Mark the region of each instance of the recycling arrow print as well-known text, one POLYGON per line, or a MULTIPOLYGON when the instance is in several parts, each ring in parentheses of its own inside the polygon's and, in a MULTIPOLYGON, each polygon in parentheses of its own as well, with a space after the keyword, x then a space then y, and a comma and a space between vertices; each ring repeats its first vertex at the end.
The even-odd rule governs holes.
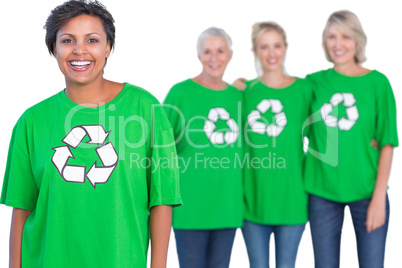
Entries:
POLYGON ((209 112, 207 118, 209 120, 205 121, 203 129, 212 144, 222 144, 225 142, 229 145, 233 143, 238 139, 239 133, 239 128, 237 124, 234 120, 230 118, 230 114, 223 108, 212 108, 209 112), (215 132, 216 128, 215 123, 219 120, 217 119, 225 120, 227 125, 231 129, 225 133, 221 132, 215 132))
POLYGON ((95 189, 96 184, 104 183, 107 182, 113 172, 118 160, 118 156, 112 144, 110 142, 96 149, 96 151, 101 161, 104 166, 96 166, 96 161, 87 173, 87 177, 95 189))
POLYGON ((325 124, 329 127, 336 127, 338 126, 341 131, 349 131, 355 124, 359 118, 358 108, 354 105, 356 101, 352 93, 335 93, 330 100, 330 104, 324 103, 320 110, 321 116, 325 124), (346 110, 347 117, 342 117, 338 122, 338 118, 329 114, 333 112, 333 107, 337 106, 343 102, 343 107, 347 107, 346 110))
POLYGON ((76 148, 82 141, 85 137, 86 136, 88 136, 90 140, 86 143, 93 144, 103 144, 104 142, 107 138, 110 132, 106 132, 103 127, 104 126, 98 125, 88 125, 84 126, 77 126, 72 129, 66 136, 63 140, 63 142, 69 145, 74 148, 76 148))
POLYGON ((267 133, 268 137, 275 137, 279 136, 284 129, 287 124, 287 119, 284 111, 283 113, 282 111, 284 107, 280 101, 275 99, 264 99, 256 106, 257 110, 251 111, 247 118, 247 119, 252 131, 259 134, 263 134, 267 133), (266 113, 270 108, 275 115, 275 121, 267 126, 265 123, 257 121, 261 119, 261 114, 266 113))
POLYGON ((53 148, 55 151, 52 158, 52 162, 55 166, 62 177, 66 182, 84 183, 86 176, 95 189, 96 184, 106 183, 109 179, 114 170, 117 165, 118 159, 117 153, 111 143, 104 144, 110 132, 106 132, 102 125, 89 125, 85 126, 76 126, 70 131, 62 141, 67 145, 53 148), (96 166, 96 161, 87 173, 85 166, 67 165, 69 159, 74 157, 69 147, 77 148, 86 135, 91 140, 86 143, 93 144, 101 144, 101 146, 96 149, 96 153, 104 166, 96 166))

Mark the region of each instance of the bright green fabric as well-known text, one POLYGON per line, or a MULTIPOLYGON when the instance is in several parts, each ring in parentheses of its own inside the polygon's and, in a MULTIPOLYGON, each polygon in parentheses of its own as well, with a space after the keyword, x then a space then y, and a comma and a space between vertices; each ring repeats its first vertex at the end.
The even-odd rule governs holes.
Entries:
POLYGON ((153 206, 162 204, 177 205, 181 203, 178 182, 178 171, 175 165, 176 155, 171 128, 162 108, 156 99, 146 91, 127 83, 121 92, 115 99, 104 105, 92 108, 77 105, 67 98, 63 91, 28 109, 21 117, 13 130, 3 188, 0 202, 6 205, 33 211, 26 222, 23 233, 22 256, 22 267, 47 268, 62 267, 92 267, 97 268, 126 267, 145 268, 149 238, 149 209, 153 206), (80 172, 75 173, 70 170, 76 170, 83 166, 84 178, 80 172), (172 159, 169 166, 158 165, 172 159), (94 151, 104 143, 104 150, 94 151))
POLYGON ((247 123, 246 131, 247 155, 249 159, 245 174, 245 219, 259 224, 278 225, 290 225, 303 224, 307 222, 307 195, 304 190, 303 183, 303 167, 305 155, 303 151, 303 124, 308 117, 312 98, 312 86, 304 80, 297 78, 295 82, 287 87, 279 89, 269 88, 258 79, 246 82, 247 87, 245 91, 245 111, 247 123), (270 128, 276 128, 271 132, 270 128), (277 129, 282 126, 282 130, 277 129))
POLYGON ((340 74, 333 69, 329 69, 312 74, 307 77, 314 85, 315 99, 313 105, 314 116, 313 120, 309 151, 306 164, 305 183, 306 190, 310 193, 327 199, 339 202, 350 202, 372 197, 376 178, 379 155, 379 151, 370 145, 372 139, 376 139, 380 148, 386 145, 398 146, 398 141, 396 121, 396 106, 392 89, 386 77, 382 74, 374 70, 363 76, 351 77, 340 74))
POLYGON ((184 205, 173 209, 173 227, 179 229, 212 229, 241 227, 243 221, 242 172, 240 161, 242 157, 241 108, 242 93, 229 85, 225 90, 217 91, 207 88, 189 79, 173 86, 166 98, 164 105, 166 113, 172 125, 177 143, 177 152, 179 157, 180 179, 180 188, 184 205), (204 130, 210 127, 212 122, 216 128, 210 139, 204 130), (235 126, 229 127, 230 119, 223 115, 227 112, 235 126), (238 128, 238 138, 236 134, 236 124, 238 128), (219 142, 214 145, 212 141, 219 142))

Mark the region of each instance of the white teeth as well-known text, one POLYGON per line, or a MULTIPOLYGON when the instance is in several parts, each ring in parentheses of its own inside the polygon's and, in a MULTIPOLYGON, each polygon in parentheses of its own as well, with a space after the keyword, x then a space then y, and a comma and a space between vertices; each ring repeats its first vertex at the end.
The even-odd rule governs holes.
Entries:
POLYGON ((271 59, 267 61, 270 63, 276 63, 278 61, 275 59, 271 59))
POLYGON ((335 51, 335 55, 343 55, 345 52, 346 51, 335 51))
POLYGON ((91 64, 91 61, 73 61, 72 60, 71 65, 76 66, 82 66, 91 64))

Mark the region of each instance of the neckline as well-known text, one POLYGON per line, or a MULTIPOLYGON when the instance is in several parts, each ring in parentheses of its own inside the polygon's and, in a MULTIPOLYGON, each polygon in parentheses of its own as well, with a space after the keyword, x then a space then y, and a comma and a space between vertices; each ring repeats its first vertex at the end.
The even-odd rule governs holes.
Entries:
POLYGON ((255 79, 262 85, 268 89, 275 91, 279 91, 278 92, 282 90, 285 90, 294 86, 300 79, 298 77, 294 77, 295 79, 292 83, 284 87, 277 88, 271 87, 263 83, 259 77, 255 79))
POLYGON ((331 69, 336 75, 347 78, 361 78, 366 77, 370 75, 376 71, 374 70, 370 70, 370 71, 366 73, 361 75, 351 76, 344 74, 341 73, 336 70, 334 69, 336 68, 331 68, 331 69))
POLYGON ((74 108, 81 111, 90 112, 94 112, 103 111, 107 109, 107 108, 111 109, 111 105, 118 103, 124 96, 127 92, 129 83, 125 82, 123 87, 119 94, 114 98, 108 102, 105 103, 101 105, 92 107, 86 106, 81 105, 76 103, 67 97, 66 93, 65 92, 66 88, 65 88, 61 91, 59 95, 65 104, 71 108, 74 108))
POLYGON ((225 81, 226 87, 225 89, 217 90, 209 88, 195 81, 193 80, 195 79, 190 78, 189 80, 193 83, 202 88, 209 91, 210 92, 226 92, 229 88, 229 86, 225 81))

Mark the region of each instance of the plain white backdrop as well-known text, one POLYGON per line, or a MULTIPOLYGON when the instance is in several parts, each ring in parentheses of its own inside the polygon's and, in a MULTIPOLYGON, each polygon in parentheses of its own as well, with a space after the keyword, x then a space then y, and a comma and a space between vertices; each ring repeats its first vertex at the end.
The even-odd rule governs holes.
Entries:
MULTIPOLYGON (((362 65, 370 69, 377 69, 388 77, 394 90, 398 109, 402 102, 401 50, 402 40, 399 27, 400 9, 397 0, 372 1, 368 0, 343 0, 333 1, 311 0, 251 0, 247 1, 233 0, 157 0, 153 1, 125 0, 103 0, 102 2, 114 16, 116 23, 116 46, 105 70, 105 77, 111 80, 131 83, 145 88, 162 101, 173 84, 199 74, 202 69, 196 54, 196 38, 206 27, 215 26, 225 29, 232 38, 234 54, 225 74, 224 80, 231 82, 240 76, 250 79, 256 76, 250 42, 251 26, 254 22, 272 20, 283 26, 288 36, 289 44, 285 66, 290 75, 302 77, 309 73, 332 67, 325 59, 321 43, 322 30, 329 15, 336 10, 349 9, 357 14, 368 37, 367 54, 368 61, 362 65)), ((10 136, 14 124, 26 108, 64 89, 64 79, 54 59, 48 53, 44 41, 45 32, 43 26, 51 9, 63 2, 62 0, 34 1, 22 0, 2 2, 0 21, 0 52, 1 56, 0 73, 1 130, 0 149, 0 183, 2 184, 10 136)), ((402 255, 400 249, 402 238, 402 170, 400 149, 396 149, 390 181, 391 218, 388 236, 385 267, 392 268, 402 267, 402 255)), ((343 231, 341 259, 341 267, 358 267, 354 234, 348 209, 343 231)), ((8 267, 8 251, 9 231, 12 208, 0 206, 0 267, 8 267)), ((297 262, 299 268, 313 268, 313 255, 309 227, 307 226, 300 247, 297 262)), ((230 268, 248 268, 248 260, 241 232, 238 231, 233 249, 230 268)), ((172 233, 168 258, 168 267, 178 268, 174 237, 172 233)), ((271 251, 271 264, 274 268, 274 252, 271 251)), ((402 126, 400 110, 398 124, 402 126)))

